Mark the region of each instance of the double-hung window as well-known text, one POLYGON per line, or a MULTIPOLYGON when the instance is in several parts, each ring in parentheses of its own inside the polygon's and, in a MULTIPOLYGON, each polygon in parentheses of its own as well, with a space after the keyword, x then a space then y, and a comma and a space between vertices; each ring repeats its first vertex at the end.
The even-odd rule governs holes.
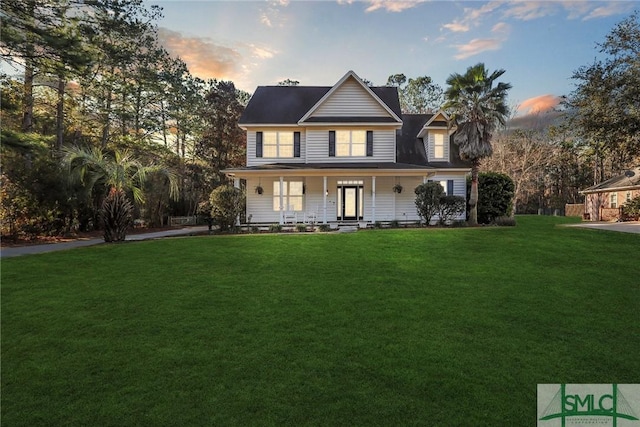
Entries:
POLYGON ((366 131, 362 130, 336 130, 336 156, 340 157, 345 156, 366 156, 366 131))
POLYGON ((435 133, 434 136, 434 158, 437 159, 444 159, 444 134, 440 133, 435 133))
POLYGON ((268 158, 289 157, 293 157, 293 132, 263 132, 263 155, 268 158))
POLYGON ((610 207, 613 208, 617 208, 618 206, 617 194, 618 193, 614 192, 610 194, 610 207))
POLYGON ((373 156, 373 131, 361 130, 333 130, 329 132, 329 157, 369 157, 373 156))
POLYGON ((256 157, 273 158, 287 158, 300 157, 300 132, 272 131, 256 132, 256 157))
MULTIPOLYGON (((282 187, 282 207, 284 211, 303 211, 303 200, 304 186, 302 181, 284 181, 282 187)), ((273 181, 273 211, 280 211, 280 181, 273 181)))

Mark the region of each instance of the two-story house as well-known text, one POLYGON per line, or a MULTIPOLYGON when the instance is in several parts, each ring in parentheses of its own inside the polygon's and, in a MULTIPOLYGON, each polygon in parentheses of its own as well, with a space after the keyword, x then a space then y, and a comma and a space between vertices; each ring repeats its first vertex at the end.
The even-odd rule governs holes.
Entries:
POLYGON ((401 114, 397 87, 369 87, 351 70, 332 87, 306 86, 261 86, 256 89, 238 123, 247 133, 247 167, 225 170, 229 177, 246 180, 246 213, 253 223, 270 223, 307 222, 330 223, 404 221, 419 221, 415 203, 415 187, 428 180, 439 181, 447 193, 466 197, 466 176, 470 170, 468 165, 460 159, 457 148, 453 143, 445 114, 401 114))

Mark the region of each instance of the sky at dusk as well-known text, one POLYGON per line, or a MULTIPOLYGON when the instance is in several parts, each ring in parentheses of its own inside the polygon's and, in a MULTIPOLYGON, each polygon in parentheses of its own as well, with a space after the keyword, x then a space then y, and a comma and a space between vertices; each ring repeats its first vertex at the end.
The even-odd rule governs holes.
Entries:
POLYGON ((333 85, 349 70, 377 85, 384 85, 391 74, 403 73, 408 77, 428 76, 445 89, 447 77, 454 72, 462 73, 470 66, 483 61, 489 70, 506 69, 501 80, 513 84, 509 97, 510 105, 519 105, 521 114, 548 109, 556 104, 559 96, 568 95, 573 89, 572 73, 581 66, 591 64, 600 55, 596 43, 601 42, 614 26, 638 8, 638 3, 631 1, 465 1, 392 1, 374 0, 300 1, 290 0, 268 1, 147 1, 162 6, 164 17, 158 22, 161 42, 172 55, 181 57, 195 76, 231 80, 241 89, 251 93, 260 85, 271 85, 288 78, 300 81, 301 85, 333 85))

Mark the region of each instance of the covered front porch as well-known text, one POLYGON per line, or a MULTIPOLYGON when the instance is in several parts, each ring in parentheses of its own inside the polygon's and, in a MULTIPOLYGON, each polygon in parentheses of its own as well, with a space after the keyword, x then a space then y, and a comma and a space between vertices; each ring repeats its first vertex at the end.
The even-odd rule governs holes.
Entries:
MULTIPOLYGON (((246 221, 255 224, 279 224, 283 225, 303 223, 312 224, 356 224, 362 227, 379 222, 416 222, 420 220, 415 205, 415 187, 429 180, 451 180, 453 192, 453 177, 438 173, 436 169, 411 165, 405 168, 325 168, 277 167, 277 165, 268 165, 271 167, 249 168, 226 171, 236 180, 236 185, 240 187, 240 179, 246 180, 246 221)), ((465 185, 459 174, 455 177, 461 186, 465 185)))

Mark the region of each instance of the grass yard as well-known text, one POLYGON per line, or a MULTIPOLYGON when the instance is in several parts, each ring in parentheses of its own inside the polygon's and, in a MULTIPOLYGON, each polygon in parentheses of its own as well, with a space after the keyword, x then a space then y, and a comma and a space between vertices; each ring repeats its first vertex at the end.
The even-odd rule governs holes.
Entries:
POLYGON ((640 383, 640 236, 556 226, 570 218, 520 217, 516 228, 371 230, 347 234, 303 234, 194 237, 91 247, 69 251, 2 260, 2 424, 8 426, 369 425, 514 426, 535 425, 537 383, 640 383))

